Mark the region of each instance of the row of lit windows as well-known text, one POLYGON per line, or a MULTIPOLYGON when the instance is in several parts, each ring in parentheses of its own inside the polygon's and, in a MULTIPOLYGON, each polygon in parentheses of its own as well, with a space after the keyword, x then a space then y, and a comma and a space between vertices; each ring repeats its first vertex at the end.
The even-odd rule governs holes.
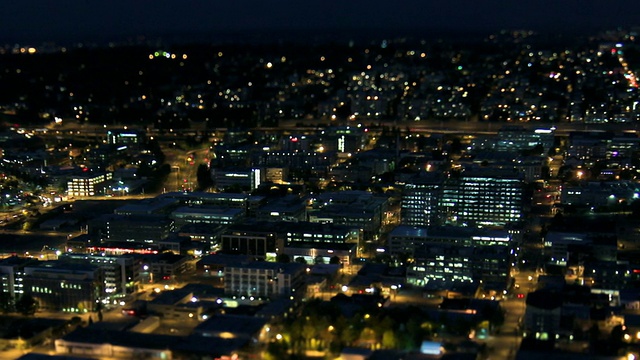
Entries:
POLYGON ((31 292, 36 293, 51 294, 53 293, 51 289, 46 288, 42 288, 38 286, 32 286, 31 291, 31 292))

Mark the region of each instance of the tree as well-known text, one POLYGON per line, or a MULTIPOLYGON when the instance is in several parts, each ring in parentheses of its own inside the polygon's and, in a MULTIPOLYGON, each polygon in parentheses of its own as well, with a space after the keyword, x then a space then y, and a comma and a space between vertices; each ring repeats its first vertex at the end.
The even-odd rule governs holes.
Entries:
POLYGON ((276 261, 282 263, 290 263, 291 261, 290 256, 287 254, 280 254, 276 256, 276 261))
POLYGON ((392 329, 387 329, 389 330, 385 330, 382 336, 382 347, 386 349, 393 349, 397 347, 397 343, 395 333, 392 329))
POLYGON ((340 258, 339 257, 334 255, 330 258, 330 262, 328 263, 333 264, 341 264, 340 258))
POLYGON ((34 315, 39 307, 37 302, 30 293, 24 293, 21 298, 15 303, 16 311, 26 316, 34 315))
POLYGON ((306 258, 305 260, 303 257, 297 257, 295 260, 295 262, 303 264, 307 264, 306 258))

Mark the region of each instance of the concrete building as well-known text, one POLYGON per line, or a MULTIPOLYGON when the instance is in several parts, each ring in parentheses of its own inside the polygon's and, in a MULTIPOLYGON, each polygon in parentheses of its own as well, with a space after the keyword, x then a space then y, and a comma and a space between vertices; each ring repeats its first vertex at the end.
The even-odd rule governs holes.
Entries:
POLYGON ((179 207, 170 214, 170 217, 175 223, 176 228, 180 228, 185 225, 192 224, 225 225, 237 224, 243 221, 246 213, 243 209, 222 207, 206 206, 190 206, 186 207, 179 207))
POLYGON ((203 320, 203 305, 196 300, 192 291, 181 289, 174 289, 176 290, 163 291, 156 297, 147 303, 147 311, 152 314, 156 314, 160 316, 164 319, 185 322, 198 322, 203 320))
POLYGON ((140 275, 141 265, 140 261, 136 257, 129 255, 112 256, 100 254, 89 254, 65 253, 59 257, 60 260, 82 264, 89 264, 97 266, 102 269, 104 282, 102 286, 106 297, 117 297, 126 295, 137 291, 137 286, 141 280, 140 275))
POLYGON ((303 289, 306 272, 306 265, 297 263, 250 262, 246 263, 227 266, 224 271, 224 277, 225 293, 228 295, 253 297, 267 297, 271 298, 283 295, 300 296, 304 296, 305 289, 303 289))
POLYGON ((130 216, 118 215, 109 215, 103 218, 105 229, 104 238, 108 241, 113 241, 136 242, 148 244, 152 244, 158 240, 165 239, 171 233, 175 231, 174 221, 161 215, 134 215, 130 216))
POLYGON ((443 192, 439 207, 443 214, 445 223, 464 226, 503 226, 509 223, 520 221, 523 217, 523 182, 522 177, 515 169, 470 168, 446 180, 443 188, 443 192))
POLYGON ((341 192, 329 192, 319 194, 312 202, 313 209, 308 212, 310 222, 325 223, 332 223, 338 225, 344 225, 362 229, 364 240, 375 240, 379 237, 383 222, 387 215, 388 205, 388 198, 384 196, 377 196, 365 191, 345 191, 341 192))
POLYGON ((416 226, 433 226, 439 224, 438 202, 440 198, 443 184, 443 179, 439 173, 431 172, 425 172, 407 180, 402 192, 401 209, 401 222, 403 225, 416 226))
POLYGON ((567 184, 563 186, 560 195, 560 203, 568 205, 573 205, 599 207, 616 205, 623 202, 631 203, 640 197, 640 186, 632 181, 602 181, 600 182, 583 182, 577 185, 567 184))
POLYGON ((84 197, 89 196, 103 195, 108 187, 108 185, 112 178, 112 173, 109 172, 105 173, 101 173, 83 172, 83 173, 71 176, 67 184, 67 192, 68 196, 80 196, 84 197))
POLYGON ((251 224, 239 224, 228 227, 220 236, 221 250, 223 253, 259 256, 264 258, 268 255, 275 257, 277 250, 277 241, 278 237, 276 228, 253 223, 251 224))
POLYGON ((216 189, 221 191, 232 188, 237 188, 243 191, 248 192, 252 191, 258 188, 260 184, 264 181, 264 176, 260 168, 214 168, 212 171, 212 176, 216 189))
POLYGON ((146 137, 144 131, 134 130, 111 130, 107 132, 107 143, 111 145, 122 146, 140 145, 146 143, 146 137))
POLYGON ((201 336, 181 336, 148 334, 125 331, 81 327, 55 341, 55 352, 60 355, 84 356, 90 358, 109 358, 132 359, 140 358, 158 360, 168 360, 182 358, 207 358, 230 359, 241 359, 255 351, 247 339, 214 337, 208 338, 201 336))
POLYGON ((117 215, 165 215, 178 205, 178 201, 176 199, 168 198, 154 198, 150 199, 145 199, 116 208, 113 212, 117 215))
POLYGON ((339 264, 345 266, 349 266, 357 255, 357 245, 353 243, 315 243, 311 244, 307 243, 303 244, 297 244, 284 245, 283 253, 289 256, 292 261, 297 261, 298 257, 305 260, 307 264, 328 264, 337 259, 339 264))
POLYGON ((255 210, 267 202, 264 196, 260 196, 235 193, 219 193, 197 192, 172 192, 163 194, 158 196, 160 198, 169 198, 178 200, 182 206, 203 206, 222 207, 240 209, 245 211, 246 216, 251 217, 255 215, 255 210))
POLYGON ((157 281, 173 279, 175 276, 191 270, 189 261, 189 256, 183 255, 177 255, 170 252, 166 252, 158 254, 145 255, 142 267, 143 270, 141 274, 144 281, 149 280, 149 282, 157 282, 157 281))
POLYGON ((13 304, 24 292, 24 268, 38 262, 37 260, 30 258, 24 258, 16 256, 12 256, 1 260, 0 261, 0 291, 6 296, 5 298, 13 304))
POLYGON ((256 210, 256 220, 261 221, 271 221, 275 222, 286 221, 294 222, 306 220, 307 215, 305 202, 297 196, 284 196, 286 197, 279 198, 267 203, 256 210))
POLYGON ((388 240, 389 254, 396 256, 404 254, 411 255, 419 248, 425 246, 452 245, 460 247, 471 247, 494 246, 494 245, 503 246, 509 249, 513 247, 511 236, 508 231, 502 230, 494 230, 448 226, 434 227, 420 227, 401 225, 393 229, 389 234, 388 240))
POLYGON ((83 313, 95 310, 97 302, 102 300, 106 294, 103 287, 104 282, 102 270, 98 266, 87 264, 75 264, 59 261, 47 261, 34 266, 28 266, 24 268, 23 289, 31 294, 38 303, 40 309, 52 311, 77 312, 83 313))
POLYGON ((545 152, 549 150, 554 144, 554 128, 548 129, 543 129, 543 128, 532 130, 526 129, 521 126, 505 126, 498 131, 495 149, 499 151, 515 151, 520 152, 524 150, 530 150, 538 145, 542 146, 545 152))

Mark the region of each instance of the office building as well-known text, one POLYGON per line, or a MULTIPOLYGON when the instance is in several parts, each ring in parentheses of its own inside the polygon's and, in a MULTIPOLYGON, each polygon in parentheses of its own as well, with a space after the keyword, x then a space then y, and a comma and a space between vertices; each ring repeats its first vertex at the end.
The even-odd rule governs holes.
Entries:
POLYGON ((417 249, 426 246, 437 246, 442 245, 446 246, 469 247, 500 246, 510 249, 513 247, 511 236, 508 231, 502 230, 494 230, 466 227, 443 226, 437 227, 423 227, 400 225, 393 229, 389 234, 388 241, 389 253, 394 256, 405 255, 412 256, 417 249))
POLYGON ((109 215, 104 218, 105 226, 104 240, 109 241, 135 242, 148 244, 152 244, 156 241, 167 238, 171 232, 175 231, 174 221, 161 215, 136 215, 132 216, 114 215, 109 215))
POLYGON ((21 297, 24 292, 24 270, 25 266, 29 266, 39 262, 37 260, 30 258, 24 258, 16 256, 12 256, 1 260, 0 261, 0 291, 5 295, 4 299, 11 302, 11 306, 17 299, 21 297))
POLYGON ((171 213, 170 218, 174 221, 177 228, 190 224, 226 225, 241 223, 245 217, 245 212, 243 209, 235 208, 218 207, 208 206, 190 206, 188 207, 181 207, 175 210, 171 213))
POLYGON ((505 126, 498 131, 496 145, 495 149, 499 151, 514 151, 519 152, 532 149, 539 145, 546 153, 554 144, 554 132, 555 128, 547 129, 541 129, 530 130, 520 126, 505 126))
POLYGON ((287 221, 294 222, 301 221, 305 221, 307 215, 305 202, 297 196, 292 195, 276 199, 262 206, 256 210, 256 214, 255 216, 258 221, 270 221, 274 222, 287 221))
POLYGON ((123 296, 135 292, 140 281, 140 276, 141 264, 140 259, 130 255, 113 256, 104 254, 88 254, 66 253, 59 257, 59 260, 75 263, 84 264, 89 264, 97 266, 104 271, 102 275, 104 282, 102 286, 106 297, 112 297, 123 296))
POLYGON ((222 191, 230 189, 238 189, 247 192, 257 189, 264 180, 264 175, 260 168, 214 168, 212 171, 212 178, 214 182, 214 186, 219 190, 222 191))
POLYGON ((416 226, 433 226, 439 224, 438 202, 440 198, 443 184, 443 179, 439 174, 433 173, 419 173, 421 174, 407 180, 402 192, 401 209, 401 222, 403 225, 416 226))
POLYGON ((344 191, 342 192, 330 192, 318 194, 316 198, 312 200, 312 210, 308 211, 309 222, 324 223, 332 223, 338 225, 343 225, 361 229, 364 240, 378 240, 383 222, 387 215, 388 203, 388 198, 385 196, 377 196, 365 191, 344 191))
POLYGON ((127 146, 144 144, 146 140, 145 138, 145 134, 143 131, 133 130, 111 130, 107 132, 107 143, 111 145, 122 146, 127 146))
POLYGON ((275 226, 272 227, 267 224, 261 223, 252 223, 250 224, 240 224, 229 226, 220 236, 221 249, 222 253, 251 255, 265 258, 268 254, 275 257, 277 249, 277 230, 275 226))
POLYGON ((112 173, 109 172, 105 173, 101 173, 83 172, 83 173, 71 176, 67 184, 67 192, 68 196, 89 196, 104 195, 112 178, 112 173))
POLYGON ((23 287, 25 292, 29 292, 38 303, 40 309, 51 311, 78 312, 82 313, 94 311, 97 303, 103 299, 105 295, 103 285, 104 285, 103 272, 98 266, 89 264, 76 264, 59 261, 48 261, 32 266, 25 266, 24 271, 23 287))
POLYGON ((306 265, 298 263, 284 263, 262 262, 252 262, 227 266, 224 271, 224 278, 225 292, 228 296, 265 297, 273 298, 284 295, 299 296, 304 296, 304 278, 306 274, 306 265))
POLYGON ((471 168, 465 170, 458 174, 452 175, 445 182, 439 206, 445 223, 462 226, 503 226, 509 223, 520 221, 523 217, 523 181, 521 175, 514 169, 471 168))

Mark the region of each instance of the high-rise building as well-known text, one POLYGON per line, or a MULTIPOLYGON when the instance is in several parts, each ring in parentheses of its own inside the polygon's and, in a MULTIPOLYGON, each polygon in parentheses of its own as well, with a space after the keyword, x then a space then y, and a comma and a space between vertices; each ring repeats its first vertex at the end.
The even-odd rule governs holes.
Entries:
POLYGON ((421 174, 407 181, 402 194, 401 209, 401 222, 404 225, 417 226, 432 226, 438 224, 438 202, 443 183, 443 179, 439 174, 433 173, 421 173, 421 174))
POLYGON ((520 221, 523 216, 523 181, 521 176, 515 169, 471 168, 451 176, 445 181, 439 205, 445 223, 463 226, 503 226, 509 223, 520 221))

